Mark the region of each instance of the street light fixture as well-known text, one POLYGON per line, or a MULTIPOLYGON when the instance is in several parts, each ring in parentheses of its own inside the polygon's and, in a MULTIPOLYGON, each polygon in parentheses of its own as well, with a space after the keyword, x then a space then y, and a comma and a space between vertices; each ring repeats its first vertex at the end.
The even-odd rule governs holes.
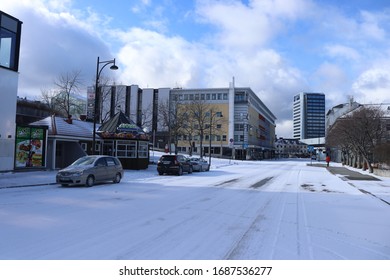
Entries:
POLYGON ((92 154, 95 154, 96 133, 96 124, 98 116, 98 111, 100 115, 100 113, 97 109, 99 105, 100 92, 99 87, 99 81, 100 75, 102 71, 107 65, 112 64, 114 64, 109 68, 112 70, 116 70, 119 68, 118 67, 115 63, 115 59, 111 60, 104 61, 100 61, 100 57, 97 57, 96 79, 95 86, 95 98, 94 102, 93 123, 93 135, 92 150, 92 154), (100 68, 99 70, 100 64, 105 64, 100 68))

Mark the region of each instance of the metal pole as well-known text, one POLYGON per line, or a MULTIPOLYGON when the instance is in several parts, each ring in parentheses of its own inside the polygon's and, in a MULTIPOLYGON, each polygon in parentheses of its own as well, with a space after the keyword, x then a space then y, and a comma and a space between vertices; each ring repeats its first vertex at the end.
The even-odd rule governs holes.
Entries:
POLYGON ((212 139, 211 141, 212 127, 212 109, 210 112, 210 124, 209 131, 210 129, 209 136, 209 167, 211 167, 211 145, 212 139))
POLYGON ((93 132, 92 151, 92 155, 95 155, 96 135, 96 130, 97 114, 98 98, 99 90, 98 92, 99 76, 99 57, 97 57, 96 79, 95 82, 95 94, 93 120, 93 132))
POLYGON ((98 111, 98 107, 100 107, 100 101, 99 81, 100 75, 102 71, 107 65, 112 64, 114 64, 109 68, 116 71, 118 68, 115 63, 115 59, 111 60, 104 61, 100 61, 99 57, 97 57, 96 79, 95 84, 95 100, 94 104, 93 123, 93 135, 92 148, 92 152, 93 156, 95 154, 96 138, 96 125, 97 119, 100 123, 100 117, 98 118, 98 115, 100 115, 100 108, 98 111), (99 65, 102 64, 104 63, 104 64, 99 71, 99 65))

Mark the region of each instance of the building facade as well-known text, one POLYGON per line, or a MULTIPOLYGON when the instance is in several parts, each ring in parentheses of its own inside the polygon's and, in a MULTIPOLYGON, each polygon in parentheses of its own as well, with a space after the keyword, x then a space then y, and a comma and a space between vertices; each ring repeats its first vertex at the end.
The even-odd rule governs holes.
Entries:
POLYGON ((181 103, 195 103, 204 101, 207 104, 212 105, 215 126, 206 124, 206 128, 203 137, 203 144, 200 148, 200 142, 201 135, 194 135, 192 141, 192 146, 188 138, 190 135, 186 134, 180 135, 178 145, 179 151, 188 153, 190 149, 197 154, 209 155, 211 150, 211 155, 228 158, 243 159, 256 159, 271 158, 274 152, 275 130, 275 122, 276 118, 255 93, 250 88, 242 87, 234 87, 234 83, 231 83, 230 87, 226 88, 190 89, 177 89, 171 90, 171 100, 173 96, 181 103), (207 126, 213 126, 213 130, 208 131, 207 126))
POLYGON ((16 109, 19 71, 19 58, 22 22, 12 16, 0 11, 0 90, 2 98, 2 101, 0 105, 0 119, 2 120, 2 124, 0 127, 0 171, 12 170, 14 166, 15 145, 16 117, 16 109))
POLYGON ((275 141, 275 156, 278 158, 285 158, 306 157, 310 156, 310 153, 308 149, 308 145, 296 139, 284 138, 280 138, 275 141))
MULTIPOLYGON (((155 89, 151 88, 142 89, 135 85, 107 87, 100 92, 106 95, 100 105, 100 120, 104 120, 104 116, 111 115, 121 111, 146 132, 150 134, 151 144, 156 148, 163 149, 168 148, 172 152, 194 153, 200 155, 210 155, 230 158, 251 159, 271 158, 274 150, 275 132, 275 123, 276 117, 250 88, 236 88, 233 81, 229 87, 223 88, 176 89, 164 88, 155 89), (177 121, 174 116, 169 116, 169 120, 164 120, 164 108, 168 108, 171 114, 176 105, 184 106, 195 102, 206 103, 210 111, 205 113, 205 118, 213 118, 215 126, 205 124, 204 135, 182 132, 172 132, 173 123, 177 121)), ((93 112, 93 94, 89 93, 88 110, 87 115, 92 116, 93 112)))
POLYGON ((307 93, 303 92, 294 96, 293 109, 293 138, 300 140, 308 144, 323 144, 325 135, 325 94, 321 93, 307 93))

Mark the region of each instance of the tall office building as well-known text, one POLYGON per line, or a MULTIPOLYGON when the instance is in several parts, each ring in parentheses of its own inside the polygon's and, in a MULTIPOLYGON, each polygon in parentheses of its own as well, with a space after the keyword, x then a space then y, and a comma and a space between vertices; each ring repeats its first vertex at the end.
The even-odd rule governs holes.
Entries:
POLYGON ((306 139, 309 139, 325 137, 325 94, 321 93, 306 93, 302 92, 294 96, 293 111, 293 138, 303 141, 306 139))

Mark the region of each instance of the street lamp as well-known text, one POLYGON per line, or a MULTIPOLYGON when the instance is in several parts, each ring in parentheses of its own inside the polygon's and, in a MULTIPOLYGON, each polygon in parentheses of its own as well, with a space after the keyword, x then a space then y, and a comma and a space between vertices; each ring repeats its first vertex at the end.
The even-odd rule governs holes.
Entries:
POLYGON ((112 64, 114 64, 109 68, 112 70, 117 70, 118 68, 115 63, 115 59, 111 60, 103 61, 98 60, 100 59, 97 57, 96 79, 95 86, 95 99, 94 103, 93 122, 93 135, 92 150, 92 154, 95 154, 96 133, 96 125, 98 112, 97 108, 99 105, 100 92, 99 91, 99 81, 100 75, 102 71, 107 65, 112 64), (99 70, 100 64, 105 64, 100 68, 99 70))

